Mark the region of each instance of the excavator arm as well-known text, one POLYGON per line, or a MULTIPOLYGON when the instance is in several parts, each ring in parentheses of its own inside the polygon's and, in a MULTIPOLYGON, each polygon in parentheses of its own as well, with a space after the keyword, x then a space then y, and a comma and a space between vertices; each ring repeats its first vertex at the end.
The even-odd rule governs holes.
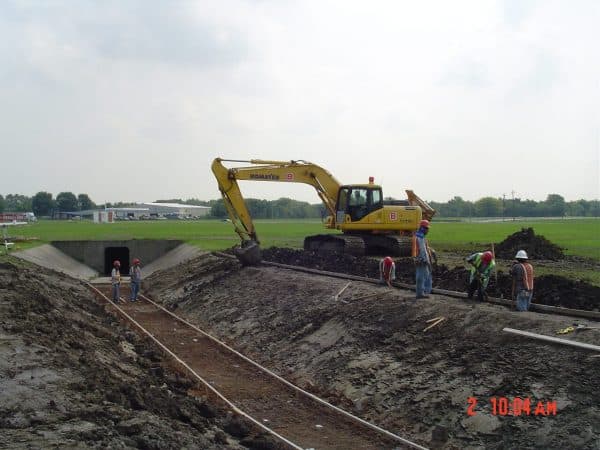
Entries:
POLYGON ((319 166, 312 163, 300 160, 296 161, 275 161, 254 159, 250 160, 231 160, 216 158, 213 162, 211 168, 217 180, 219 189, 222 195, 226 209, 236 231, 242 241, 242 247, 237 255, 245 264, 252 264, 256 258, 260 258, 258 247, 259 242, 252 218, 246 206, 238 184, 239 180, 284 182, 303 183, 313 186, 332 217, 335 217, 336 200, 341 184, 326 170, 319 166), (250 163, 249 167, 226 168, 222 162, 250 163))

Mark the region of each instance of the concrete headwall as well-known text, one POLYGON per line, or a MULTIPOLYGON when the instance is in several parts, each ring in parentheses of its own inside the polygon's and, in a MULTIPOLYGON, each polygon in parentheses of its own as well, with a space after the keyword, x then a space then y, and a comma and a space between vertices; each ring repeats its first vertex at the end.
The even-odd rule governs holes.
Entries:
MULTIPOLYGON (((112 261, 106 259, 112 259, 110 249, 124 249, 129 251, 121 254, 128 254, 129 261, 121 261, 122 269, 128 269, 130 261, 134 258, 139 258, 144 265, 148 264, 174 249, 183 242, 179 240, 151 240, 147 239, 135 240, 94 241, 54 241, 50 244, 76 260, 90 267, 99 273, 106 273, 106 268, 112 266, 112 261)), ((128 272, 122 270, 123 274, 128 272)))

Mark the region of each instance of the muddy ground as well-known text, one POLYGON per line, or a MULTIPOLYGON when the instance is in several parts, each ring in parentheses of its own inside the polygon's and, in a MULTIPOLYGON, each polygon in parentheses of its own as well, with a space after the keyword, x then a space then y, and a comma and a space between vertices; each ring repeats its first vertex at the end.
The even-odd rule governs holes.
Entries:
MULTIPOLYGON (((572 323, 572 319, 529 312, 518 313, 501 306, 471 302, 434 295, 429 299, 415 302, 414 293, 353 281, 337 302, 333 299, 347 281, 268 267, 240 267, 236 261, 206 255, 176 269, 152 277, 145 282, 153 297, 249 356, 301 386, 362 417, 405 437, 431 447, 457 449, 500 448, 600 448, 600 358, 593 358, 591 352, 513 336, 501 331, 504 326, 550 335, 572 323), (493 415, 491 399, 499 397, 529 399, 536 406, 538 401, 557 403, 557 415, 535 415, 533 406, 530 415, 493 415), (440 316, 447 319, 426 333, 427 320, 440 316), (473 417, 467 414, 469 397, 477 400, 473 417)), ((565 337, 600 345, 600 332, 590 330, 565 337)))
MULTIPOLYGON (((600 360, 587 351, 515 337, 501 331, 505 326, 551 335, 574 322, 567 317, 515 312, 500 306, 463 301, 437 295, 416 303, 412 291, 388 290, 382 286, 352 282, 337 302, 333 297, 346 285, 346 281, 267 267, 242 267, 234 260, 206 255, 169 270, 158 272, 144 280, 144 287, 159 301, 291 381, 368 420, 428 447, 456 449, 499 448, 600 448, 600 360), (490 398, 529 398, 533 403, 530 416, 492 415, 490 398), (557 415, 534 415, 536 401, 556 401, 557 415), (427 320, 440 316, 446 319, 426 333, 427 320), (467 414, 469 398, 477 398, 474 417, 467 414)), ((6 257, 0 264, 0 448, 133 448, 270 449, 278 445, 261 436, 209 399, 197 399, 186 395, 194 383, 176 372, 154 346, 123 326, 75 279, 6 257)), ((291 250, 265 250, 265 259, 376 277, 378 260, 329 258, 291 250)), ((598 291, 574 279, 548 279, 548 291, 557 305, 598 309, 598 291)), ((434 286, 463 290, 465 269, 440 267, 434 273, 434 286)), ((589 330, 563 337, 600 346, 600 331, 589 330)), ((414 270, 411 260, 397 260, 400 281, 411 283, 414 270)), ((544 292, 544 277, 537 278, 536 292, 544 292)), ((503 292, 501 271, 497 290, 503 292)))
POLYGON ((208 400, 189 397, 186 392, 194 385, 189 379, 168 368, 168 363, 154 346, 123 326, 97 302, 92 294, 77 281, 64 275, 4 258, 0 265, 0 448, 13 449, 29 448, 176 449, 208 449, 277 448, 272 442, 260 436, 252 436, 248 426, 208 400))
MULTIPOLYGON (((377 278, 379 258, 369 257, 356 257, 349 255, 322 254, 293 249, 272 247, 261 251, 264 260, 356 275, 377 278)), ((533 302, 547 305, 589 310, 600 310, 600 288, 584 281, 571 279, 556 275, 543 275, 535 278, 533 302)), ((433 269, 433 287, 464 292, 468 275, 466 267, 449 267, 443 264, 434 264, 433 269)), ((497 276, 492 276, 488 289, 488 294, 497 297, 511 299, 512 279, 507 273, 513 261, 497 259, 497 276)), ((395 258, 397 281, 414 284, 415 280, 415 267, 412 258, 395 258)), ((574 265, 590 265, 595 263, 587 261, 580 261, 563 257, 562 263, 574 265)), ((535 260, 534 267, 557 264, 553 261, 535 260)))

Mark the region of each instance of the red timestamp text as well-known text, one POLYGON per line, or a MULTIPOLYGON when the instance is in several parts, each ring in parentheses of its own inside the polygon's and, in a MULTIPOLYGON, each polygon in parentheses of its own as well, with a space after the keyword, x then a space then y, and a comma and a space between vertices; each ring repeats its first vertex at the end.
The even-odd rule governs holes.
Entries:
MULTIPOLYGON (((557 404, 556 400, 550 401, 537 400, 527 397, 524 398, 518 397, 509 398, 505 397, 492 397, 488 399, 488 404, 491 414, 495 416, 545 416, 558 415, 557 404)), ((468 405, 467 410, 467 415, 472 416, 477 415, 477 405, 480 403, 476 397, 469 397, 467 400, 468 405)))

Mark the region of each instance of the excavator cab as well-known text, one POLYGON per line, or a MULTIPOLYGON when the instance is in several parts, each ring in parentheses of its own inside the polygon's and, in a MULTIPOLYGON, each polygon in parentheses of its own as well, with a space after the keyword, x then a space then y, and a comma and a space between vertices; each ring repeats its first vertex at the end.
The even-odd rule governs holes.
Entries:
POLYGON ((360 220, 372 212, 382 208, 383 206, 383 199, 381 187, 373 185, 348 185, 341 187, 338 196, 338 200, 336 206, 336 221, 339 223, 344 223, 345 215, 349 215, 353 222, 360 220))

